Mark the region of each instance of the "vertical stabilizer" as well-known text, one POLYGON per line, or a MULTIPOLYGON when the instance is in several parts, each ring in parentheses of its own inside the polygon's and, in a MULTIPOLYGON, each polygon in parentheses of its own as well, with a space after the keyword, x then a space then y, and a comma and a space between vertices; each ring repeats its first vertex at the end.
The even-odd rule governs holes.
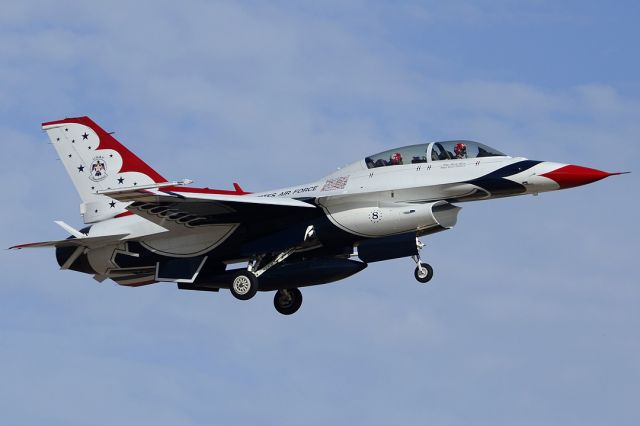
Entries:
POLYGON ((166 182, 164 178, 119 142, 110 134, 106 132, 88 117, 79 117, 43 123, 42 127, 47 133, 63 164, 82 200, 81 213, 85 223, 92 223, 111 218, 126 211, 127 203, 117 201, 107 196, 97 194, 96 191, 131 187, 166 182))

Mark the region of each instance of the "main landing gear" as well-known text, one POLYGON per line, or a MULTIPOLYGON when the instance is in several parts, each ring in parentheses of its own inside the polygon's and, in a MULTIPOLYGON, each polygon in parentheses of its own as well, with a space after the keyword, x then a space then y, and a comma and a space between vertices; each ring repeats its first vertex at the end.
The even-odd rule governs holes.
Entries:
POLYGON ((286 315, 290 315, 296 312, 301 306, 303 300, 301 291, 297 288, 293 288, 289 289, 281 289, 277 291, 274 297, 274 306, 277 311, 281 314, 286 315))
POLYGON ((230 289, 233 296, 240 300, 247 300, 252 298, 257 292, 259 288, 259 282, 258 278, 265 272, 272 267, 282 262, 294 252, 294 249, 290 249, 281 253, 275 257, 269 263, 264 263, 265 256, 260 256, 252 260, 249 264, 246 270, 238 270, 232 277, 230 289))
MULTIPOLYGON (((265 263, 265 256, 258 257, 250 262, 246 270, 239 270, 232 276, 230 284, 230 291, 233 296, 240 300, 249 300, 256 294, 259 289, 259 277, 270 268, 282 262, 294 252, 294 249, 290 249, 279 254, 270 261, 265 263)), ((292 288, 288 289, 281 289, 277 291, 274 297, 274 305, 277 311, 284 315, 290 315, 298 311, 302 303, 302 294, 298 288, 292 288)))
MULTIPOLYGON (((233 296, 240 300, 249 300, 258 292, 258 278, 250 271, 242 270, 235 274, 231 283, 230 290, 233 296)), ((286 315, 290 315, 298 311, 302 304, 303 297, 301 291, 297 288, 277 290, 274 297, 274 308, 281 314, 286 315)))
MULTIPOLYGON (((422 283, 428 283, 433 277, 433 270, 432 266, 427 263, 422 262, 419 254, 412 256, 412 259, 417 263, 414 273, 416 280, 422 283)), ((419 252, 424 246, 424 245, 420 240, 416 238, 416 243, 419 252)))
POLYGON ((258 279, 253 273, 246 270, 242 270, 234 275, 231 283, 230 290, 233 296, 240 300, 249 300, 258 292, 258 279))

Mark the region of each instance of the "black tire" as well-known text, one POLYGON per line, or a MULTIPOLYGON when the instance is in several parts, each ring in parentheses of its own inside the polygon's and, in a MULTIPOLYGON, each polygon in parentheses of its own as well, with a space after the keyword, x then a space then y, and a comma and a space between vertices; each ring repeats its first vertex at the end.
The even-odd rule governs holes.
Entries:
POLYGON ((242 271, 235 274, 231 282, 230 289, 231 292, 234 297, 240 300, 249 300, 258 292, 258 280, 253 273, 246 271, 242 271))
POLYGON ((277 311, 281 314, 286 315, 290 315, 298 311, 302 304, 302 300, 303 300, 301 291, 297 288, 292 288, 290 289, 282 289, 277 291, 274 297, 274 306, 277 311))
POLYGON ((415 275, 416 280, 422 283, 428 283, 433 277, 433 269, 430 264, 425 263, 421 263, 421 266, 426 269, 426 276, 423 271, 420 270, 420 267, 417 266, 414 272, 414 277, 415 275))

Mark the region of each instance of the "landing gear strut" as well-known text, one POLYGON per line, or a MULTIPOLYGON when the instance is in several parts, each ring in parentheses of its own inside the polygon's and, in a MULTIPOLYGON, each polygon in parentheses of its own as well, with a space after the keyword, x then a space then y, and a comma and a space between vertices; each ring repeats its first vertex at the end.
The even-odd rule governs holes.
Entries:
MULTIPOLYGON (((414 274, 416 280, 422 283, 428 283, 433 277, 433 270, 432 266, 427 263, 423 263, 420 258, 419 254, 411 257, 417 264, 414 274)), ((418 251, 422 249, 424 245, 420 240, 416 238, 416 242, 418 251)))
POLYGON ((301 307, 302 301, 302 294, 298 288, 293 288, 289 289, 281 289, 277 291, 274 297, 274 306, 276 310, 280 313, 284 315, 290 315, 296 312, 301 307))

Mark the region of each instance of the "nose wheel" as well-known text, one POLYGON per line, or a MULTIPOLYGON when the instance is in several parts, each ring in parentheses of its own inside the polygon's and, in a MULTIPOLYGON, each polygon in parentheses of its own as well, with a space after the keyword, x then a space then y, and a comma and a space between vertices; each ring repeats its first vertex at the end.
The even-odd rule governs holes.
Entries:
POLYGON ((428 283, 432 279, 433 275, 433 270, 432 266, 426 263, 421 263, 415 268, 414 275, 416 280, 422 283, 428 283))
POLYGON ((274 306, 277 311, 281 314, 286 315, 290 315, 298 311, 301 306, 302 302, 302 294, 298 288, 293 288, 289 289, 281 289, 277 291, 274 297, 274 306))

